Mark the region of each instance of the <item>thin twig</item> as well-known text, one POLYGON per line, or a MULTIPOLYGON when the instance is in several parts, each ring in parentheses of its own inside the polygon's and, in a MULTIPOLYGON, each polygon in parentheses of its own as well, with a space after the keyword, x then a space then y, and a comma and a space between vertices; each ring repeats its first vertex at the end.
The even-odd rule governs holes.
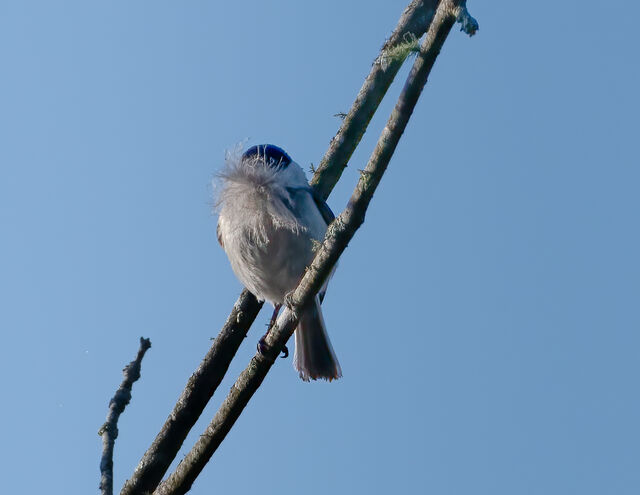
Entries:
POLYGON ((286 308, 267 338, 269 351, 264 354, 258 352, 251 360, 248 367, 242 372, 208 427, 168 479, 161 484, 153 495, 175 495, 187 493, 194 481, 225 437, 265 377, 277 357, 278 352, 291 336, 298 322, 297 316, 313 299, 331 272, 341 254, 364 221, 367 208, 402 135, 447 35, 455 22, 459 6, 464 5, 464 1, 442 0, 396 105, 346 208, 329 227, 323 243, 316 253, 315 258, 298 286, 286 299, 286 308))
POLYGON ((130 362, 123 370, 124 379, 115 393, 109 404, 109 409, 106 421, 99 430, 98 433, 102 438, 103 446, 103 451, 100 465, 101 475, 101 479, 99 487, 103 495, 113 495, 113 453, 115 441, 118 435, 117 423, 120 416, 131 399, 132 384, 140 378, 141 364, 143 358, 146 352, 151 346, 150 340, 140 337, 140 346, 135 360, 130 362))
MULTIPOLYGON (((245 289, 236 303, 227 321, 202 362, 189 380, 182 394, 162 428, 136 468, 132 476, 124 485, 120 495, 134 495, 152 491, 156 488, 183 444, 184 440, 219 385, 242 341, 263 305, 245 289)), ((392 48, 403 41, 408 33, 419 38, 425 33, 434 13, 438 0, 413 0, 403 13, 393 33, 384 45, 356 99, 312 179, 312 183, 326 199, 338 180, 346 164, 364 133, 371 118, 405 59, 393 58, 383 70, 381 61, 392 48)))

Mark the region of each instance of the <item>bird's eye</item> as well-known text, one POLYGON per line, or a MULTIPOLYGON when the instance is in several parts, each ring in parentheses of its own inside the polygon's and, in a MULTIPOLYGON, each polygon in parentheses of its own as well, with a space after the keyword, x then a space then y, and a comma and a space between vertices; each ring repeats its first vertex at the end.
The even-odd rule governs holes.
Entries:
POLYGON ((242 160, 263 160, 268 165, 272 167, 279 167, 283 168, 289 165, 292 161, 288 154, 282 149, 274 145, 268 144, 254 146, 245 151, 242 156, 242 160))

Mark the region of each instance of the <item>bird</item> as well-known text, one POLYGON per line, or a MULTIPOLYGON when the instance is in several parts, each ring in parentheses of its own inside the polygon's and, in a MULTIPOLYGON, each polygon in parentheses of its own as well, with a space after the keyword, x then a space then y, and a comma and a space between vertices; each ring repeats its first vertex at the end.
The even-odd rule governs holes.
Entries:
MULTIPOLYGON (((314 257, 314 246, 323 239, 328 226, 335 217, 323 198, 307 181, 304 171, 282 148, 272 144, 261 144, 250 147, 243 153, 228 153, 223 170, 217 174, 219 191, 216 205, 218 209, 217 237, 229 260, 232 270, 241 283, 260 301, 267 301, 274 305, 274 312, 269 329, 273 325, 287 294, 296 288, 314 257)), ((342 376, 341 368, 327 333, 321 307, 326 289, 326 283, 310 305, 300 312, 298 325, 295 331, 295 350, 293 364, 302 380, 307 381, 321 379, 331 381, 342 376)), ((260 352, 268 330, 258 346, 260 352)), ((289 353, 284 347, 285 356, 289 353)))

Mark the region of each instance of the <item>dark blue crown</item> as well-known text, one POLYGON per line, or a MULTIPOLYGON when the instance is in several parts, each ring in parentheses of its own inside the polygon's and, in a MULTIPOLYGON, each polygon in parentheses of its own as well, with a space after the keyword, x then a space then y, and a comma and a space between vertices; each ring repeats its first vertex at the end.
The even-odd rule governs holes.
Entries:
POLYGON ((281 167, 283 168, 289 165, 292 161, 288 154, 282 149, 274 145, 268 144, 262 144, 260 145, 253 146, 245 151, 242 156, 243 160, 256 158, 264 160, 267 165, 274 167, 281 167))

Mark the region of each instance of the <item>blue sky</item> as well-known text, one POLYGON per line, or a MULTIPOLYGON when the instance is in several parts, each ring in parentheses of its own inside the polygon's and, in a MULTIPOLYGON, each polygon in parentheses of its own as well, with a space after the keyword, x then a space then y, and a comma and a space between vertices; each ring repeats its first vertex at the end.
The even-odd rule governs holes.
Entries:
MULTIPOLYGON (((640 491, 639 450, 640 267, 638 126, 640 74, 636 28, 640 7, 629 1, 609 10, 600 2, 567 2, 542 5, 508 2, 469 2, 470 12, 480 21, 479 35, 470 39, 455 30, 449 37, 360 231, 344 254, 325 301, 325 319, 345 377, 336 383, 302 383, 287 360, 279 361, 192 490, 193 494, 268 492, 281 494, 371 493, 490 494, 635 494, 640 491)), ((152 341, 132 403, 121 418, 115 458, 116 488, 129 476, 220 328, 241 289, 216 241, 211 181, 227 150, 240 142, 279 144, 300 164, 318 163, 340 123, 333 115, 348 110, 383 41, 395 25, 407 1, 245 2, 58 2, 5 0, 0 7, 0 228, 0 305, 3 441, 0 457, 6 493, 90 493, 97 491, 101 425, 124 365, 134 357, 141 334, 152 341)), ((343 209, 406 77, 407 65, 390 91, 329 203, 335 212, 343 209)), ((179 457, 189 449, 254 351, 271 309, 265 309, 179 457)))

